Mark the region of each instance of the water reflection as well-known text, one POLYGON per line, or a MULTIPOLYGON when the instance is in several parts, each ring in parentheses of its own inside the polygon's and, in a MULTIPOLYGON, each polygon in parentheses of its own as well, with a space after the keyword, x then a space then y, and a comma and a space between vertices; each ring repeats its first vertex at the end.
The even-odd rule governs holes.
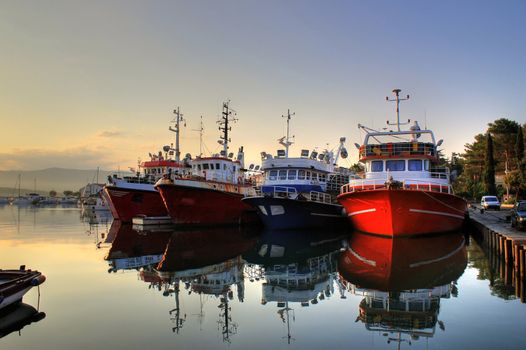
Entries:
POLYGON ((120 270, 137 269, 141 280, 148 284, 149 289, 156 289, 166 297, 171 297, 174 301, 174 307, 169 311, 170 319, 173 324, 172 331, 178 334, 182 329, 187 317, 180 303, 180 294, 183 290, 187 296, 194 293, 200 296, 201 309, 198 315, 201 324, 204 317, 203 306, 205 299, 213 298, 217 301, 219 330, 224 342, 230 342, 230 337, 237 332, 237 323, 232 319, 230 303, 236 294, 238 302, 244 302, 244 279, 243 270, 244 262, 241 255, 255 244, 257 232, 253 233, 240 228, 222 228, 180 231, 169 230, 139 231, 136 226, 124 225, 114 221, 107 237, 113 236, 112 244, 105 259, 110 263, 109 273, 120 270))
POLYGON ((434 336, 437 323, 440 329, 445 330, 445 324, 438 319, 441 299, 457 295, 455 281, 461 276, 467 264, 467 257, 465 240, 462 234, 454 234, 412 239, 387 239, 355 232, 350 239, 348 247, 340 256, 338 268, 342 282, 348 291, 357 296, 363 296, 356 321, 364 323, 367 330, 381 333, 386 339, 387 343, 395 342, 399 347, 402 342, 410 343, 422 338, 429 338, 434 336))
POLYGON ((296 316, 294 306, 307 307, 318 304, 334 294, 334 278, 337 267, 337 260, 342 244, 348 236, 347 232, 301 231, 265 231, 260 238, 254 250, 245 255, 248 264, 246 268, 247 273, 251 280, 263 280, 261 304, 276 303, 278 308, 277 314, 282 322, 286 325, 287 331, 286 339, 289 344, 293 338, 291 330, 291 321, 295 321, 296 316))
POLYGON ((0 313, 0 339, 14 332, 18 332, 21 336, 21 330, 26 326, 44 319, 47 315, 43 312, 39 312, 35 307, 22 302, 3 309, 0 313))

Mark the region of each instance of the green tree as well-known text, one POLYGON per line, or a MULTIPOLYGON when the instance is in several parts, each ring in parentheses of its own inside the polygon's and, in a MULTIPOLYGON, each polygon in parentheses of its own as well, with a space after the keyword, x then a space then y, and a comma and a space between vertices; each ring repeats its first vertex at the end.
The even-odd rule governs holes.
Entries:
POLYGON ((516 147, 515 147, 518 130, 520 129, 520 125, 516 122, 505 118, 500 118, 491 123, 488 124, 488 133, 490 133, 493 139, 495 154, 504 155, 500 159, 495 161, 495 171, 498 173, 503 173, 507 167, 509 171, 517 169, 515 162, 510 162, 516 158, 516 147))
POLYGON ((54 198, 55 196, 56 198, 57 192, 55 190, 51 190, 49 193, 49 196, 54 198))
POLYGON ((493 153, 493 140, 491 135, 488 131, 486 138, 486 155, 485 159, 484 182, 484 186, 486 193, 492 195, 496 195, 497 191, 495 181, 495 163, 493 153))
POLYGON ((71 196, 73 195, 73 191, 67 190, 66 189, 63 193, 64 196, 69 197, 67 196, 71 196))
POLYGON ((518 129, 515 148, 516 148, 516 154, 518 170, 518 190, 517 197, 521 197, 521 190, 526 190, 526 160, 524 152, 525 147, 524 142, 525 142, 523 134, 523 128, 526 124, 522 127, 519 127, 518 129))

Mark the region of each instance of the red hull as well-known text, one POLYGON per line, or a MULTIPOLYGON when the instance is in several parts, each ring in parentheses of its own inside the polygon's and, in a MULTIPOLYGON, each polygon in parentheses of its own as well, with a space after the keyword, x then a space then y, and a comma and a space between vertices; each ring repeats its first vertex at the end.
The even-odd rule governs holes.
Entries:
POLYGON ((393 190, 381 189, 379 190, 361 191, 345 193, 338 196, 338 201, 344 206, 348 216, 356 230, 369 233, 394 237, 455 231, 460 230, 464 222, 468 204, 462 198, 450 194, 430 191, 410 190, 393 190))
POLYGON ((133 217, 140 216, 167 216, 168 214, 161 197, 157 191, 149 191, 137 189, 131 189, 112 186, 105 186, 104 190, 105 194, 109 200, 109 204, 110 210, 114 218, 123 222, 131 222, 133 217))
POLYGON ((363 288, 385 291, 399 291, 434 287, 447 284, 459 277, 465 269, 467 262, 467 254, 464 237, 458 233, 454 233, 409 239, 392 239, 355 232, 351 236, 348 249, 340 255, 338 266, 339 273, 346 281, 363 288))
POLYGON ((257 215, 254 209, 249 205, 241 201, 243 194, 187 186, 168 184, 161 184, 156 187, 160 194, 171 218, 174 223, 180 225, 201 225, 205 226, 216 225, 228 225, 257 222, 257 215))

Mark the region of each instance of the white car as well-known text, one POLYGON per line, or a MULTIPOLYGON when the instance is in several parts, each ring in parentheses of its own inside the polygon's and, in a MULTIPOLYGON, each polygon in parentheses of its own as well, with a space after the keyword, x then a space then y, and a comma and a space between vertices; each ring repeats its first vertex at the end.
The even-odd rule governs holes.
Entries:
POLYGON ((500 203, 497 197, 495 196, 483 196, 481 200, 481 204, 482 208, 487 209, 493 209, 500 210, 500 203))

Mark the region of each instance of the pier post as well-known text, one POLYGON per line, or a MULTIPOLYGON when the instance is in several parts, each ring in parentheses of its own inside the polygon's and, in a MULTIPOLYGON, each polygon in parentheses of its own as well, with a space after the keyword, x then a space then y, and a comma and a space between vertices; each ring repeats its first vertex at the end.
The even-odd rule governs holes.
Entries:
POLYGON ((525 281, 525 256, 526 250, 522 249, 520 250, 519 267, 521 279, 524 284, 525 281))
POLYGON ((505 238, 504 239, 504 253, 505 261, 506 265, 509 265, 511 263, 512 251, 512 240, 505 238))
POLYGON ((514 267, 518 274, 520 266, 520 264, 519 266, 520 254, 520 244, 515 244, 514 247, 513 251, 514 253, 514 267))

